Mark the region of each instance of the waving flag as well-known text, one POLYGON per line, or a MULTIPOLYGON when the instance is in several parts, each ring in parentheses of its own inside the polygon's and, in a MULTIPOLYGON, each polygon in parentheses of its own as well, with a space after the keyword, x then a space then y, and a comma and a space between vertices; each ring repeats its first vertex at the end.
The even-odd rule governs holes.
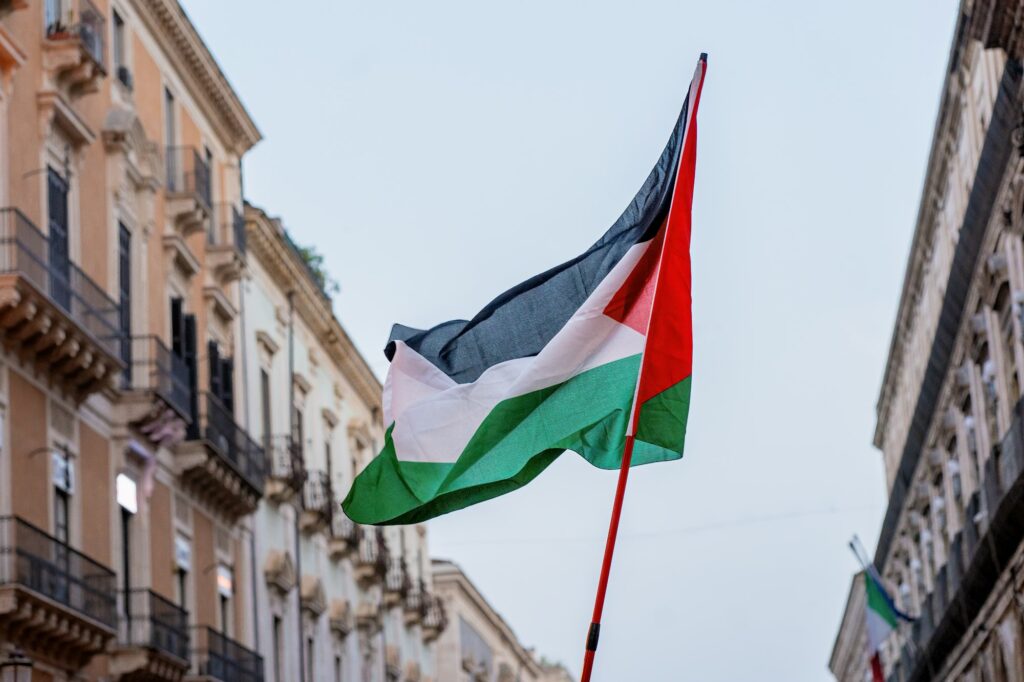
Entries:
POLYGON ((690 245, 691 213, 696 152, 696 116, 706 64, 702 54, 683 107, 664 151, 641 189, 612 227, 582 255, 536 276, 500 295, 470 320, 450 321, 424 331, 396 325, 385 351, 391 363, 384 389, 385 442, 381 453, 359 474, 342 506, 350 518, 360 523, 385 524, 417 522, 515 490, 532 480, 566 449, 575 451, 598 468, 618 468, 627 429, 632 427, 634 397, 639 407, 633 465, 675 459, 682 456, 689 402, 692 353, 690 245))

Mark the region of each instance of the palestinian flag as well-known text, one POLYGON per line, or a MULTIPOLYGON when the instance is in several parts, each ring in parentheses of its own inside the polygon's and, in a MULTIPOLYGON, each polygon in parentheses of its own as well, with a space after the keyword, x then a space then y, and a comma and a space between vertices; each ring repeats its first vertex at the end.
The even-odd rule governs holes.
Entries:
POLYGON ((696 118, 707 58, 702 54, 683 107, 665 149, 639 192, 613 226, 582 255, 536 276, 500 295, 470 320, 450 321, 424 331, 396 325, 385 351, 390 363, 383 399, 386 438, 381 453, 359 474, 342 506, 355 522, 374 524, 416 523, 517 489, 533 479, 567 449, 575 451, 598 468, 618 469, 627 432, 635 434, 633 465, 681 458, 689 404, 692 350, 690 240, 697 129, 696 118))

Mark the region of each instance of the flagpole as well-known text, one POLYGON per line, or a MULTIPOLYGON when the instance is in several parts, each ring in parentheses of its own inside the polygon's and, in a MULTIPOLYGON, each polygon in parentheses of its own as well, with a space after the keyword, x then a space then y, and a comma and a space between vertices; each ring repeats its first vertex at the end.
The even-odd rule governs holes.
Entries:
MULTIPOLYGON (((590 682, 599 637, 600 625, 621 513, 634 445, 634 428, 630 428, 626 436, 606 542, 602 566, 597 589, 592 619, 587 637, 581 682, 590 682)), ((633 426, 638 422, 639 409, 633 415, 633 426)))

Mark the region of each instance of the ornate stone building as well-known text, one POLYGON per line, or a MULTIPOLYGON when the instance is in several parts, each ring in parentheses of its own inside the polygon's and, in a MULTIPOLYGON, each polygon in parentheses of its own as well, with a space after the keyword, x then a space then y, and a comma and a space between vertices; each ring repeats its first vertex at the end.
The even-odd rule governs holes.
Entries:
POLYGON ((257 593, 260 641, 267 643, 269 680, 299 680, 299 670, 306 670, 305 680, 398 680, 409 682, 435 680, 433 644, 444 625, 444 612, 432 590, 425 526, 378 528, 356 526, 344 516, 338 505, 356 475, 376 453, 383 436, 380 420, 381 386, 332 313, 320 273, 311 271, 280 223, 257 208, 247 207, 248 270, 244 285, 246 395, 251 396, 252 432, 270 456, 265 501, 256 514, 256 554, 262 575, 257 593))
MULTIPOLYGON (((961 5, 936 125, 923 194, 878 407, 875 445, 882 450, 889 490, 889 502, 874 558, 875 565, 901 609, 917 618, 892 635, 881 653, 888 680, 953 680, 1012 682, 1024 680, 1024 572, 1024 385, 1024 126, 1021 68, 1024 4, 1018 0, 965 0, 961 5)), ((842 682, 868 680, 863 585, 855 578, 830 662, 832 673, 842 682)))
POLYGON ((443 560, 433 560, 434 585, 445 607, 448 622, 437 643, 437 663, 438 679, 447 682, 567 682, 574 679, 561 665, 536 660, 533 650, 523 646, 505 621, 482 595, 457 564, 443 560))
POLYGON ((0 0, 0 636, 0 663, 18 651, 33 661, 32 680, 220 680, 229 682, 343 680, 419 682, 434 675, 431 641, 443 627, 443 611, 431 592, 425 528, 368 530, 349 525, 335 504, 381 439, 380 386, 334 317, 316 279, 278 224, 243 202, 242 161, 261 135, 176 0, 0 0))

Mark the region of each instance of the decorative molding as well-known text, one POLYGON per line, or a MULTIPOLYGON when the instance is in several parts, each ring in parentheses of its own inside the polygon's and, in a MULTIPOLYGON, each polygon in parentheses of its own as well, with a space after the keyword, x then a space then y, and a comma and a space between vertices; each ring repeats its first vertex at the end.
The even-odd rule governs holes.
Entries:
POLYGON ((262 139, 261 134, 205 44, 176 0, 132 0, 132 4, 147 25, 150 31, 194 95, 196 101, 236 154, 241 155, 262 139))
POLYGON ((267 584, 283 596, 290 592, 295 587, 296 577, 294 564, 288 551, 270 550, 264 562, 263 571, 267 584))
MULTIPOLYGON (((380 407, 382 385, 335 316, 330 304, 310 276, 304 264, 286 240, 284 229, 279 220, 270 217, 262 210, 247 203, 245 209, 249 257, 258 260, 270 277, 283 292, 294 292, 295 312, 315 333, 330 360, 345 376, 369 410, 380 407)), ((287 324, 287 309, 278 308, 278 318, 284 317, 283 324, 287 324)))

